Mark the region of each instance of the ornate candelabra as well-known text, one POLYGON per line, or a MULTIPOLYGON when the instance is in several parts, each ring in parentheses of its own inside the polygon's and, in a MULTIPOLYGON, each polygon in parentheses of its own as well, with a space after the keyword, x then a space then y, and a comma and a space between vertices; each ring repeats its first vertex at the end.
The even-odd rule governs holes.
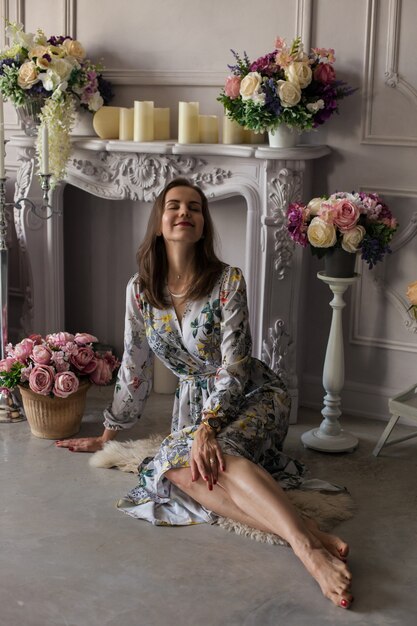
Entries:
MULTIPOLYGON (((31 200, 27 198, 20 198, 16 201, 11 203, 6 203, 6 177, 0 178, 0 309, 1 307, 0 349, 1 359, 6 358, 6 348, 8 341, 8 257, 7 234, 7 219, 6 208, 11 207, 21 210, 26 206, 29 206, 29 210, 41 219, 47 219, 51 218, 53 214, 58 212, 53 210, 49 202, 50 180, 51 174, 40 174, 40 183, 43 194, 42 204, 38 206, 31 200)), ((0 422, 15 422, 20 421, 25 418, 20 405, 13 392, 4 389, 0 389, 0 422)))

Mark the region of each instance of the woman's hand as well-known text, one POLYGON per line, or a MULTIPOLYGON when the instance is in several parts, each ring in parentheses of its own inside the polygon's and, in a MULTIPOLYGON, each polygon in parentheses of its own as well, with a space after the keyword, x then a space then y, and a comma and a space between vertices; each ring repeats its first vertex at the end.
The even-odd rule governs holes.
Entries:
POLYGON ((95 452, 102 449, 104 443, 102 437, 88 437, 86 438, 79 438, 71 439, 59 440, 55 442, 56 446, 62 448, 66 448, 72 452, 95 452))
POLYGON ((195 432, 194 438, 191 450, 191 456, 190 463, 192 480, 197 481, 200 475, 207 483, 208 489, 212 490, 214 485, 217 483, 219 470, 225 471, 225 464, 223 454, 219 444, 216 440, 216 434, 208 427, 202 424, 195 432))
POLYGON ((113 430, 105 429, 102 436, 96 437, 79 438, 59 440, 55 442, 57 447, 66 448, 72 452, 95 452, 102 449, 104 444, 116 437, 117 431, 113 430))

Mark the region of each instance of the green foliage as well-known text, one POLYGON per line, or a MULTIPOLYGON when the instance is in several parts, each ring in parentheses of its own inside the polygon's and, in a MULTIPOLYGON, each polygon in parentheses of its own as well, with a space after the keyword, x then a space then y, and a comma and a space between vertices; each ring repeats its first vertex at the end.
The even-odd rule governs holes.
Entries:
POLYGON ((9 372, 4 371, 0 373, 0 387, 5 387, 9 389, 14 389, 21 381, 21 371, 25 366, 21 362, 17 361, 12 366, 9 372))

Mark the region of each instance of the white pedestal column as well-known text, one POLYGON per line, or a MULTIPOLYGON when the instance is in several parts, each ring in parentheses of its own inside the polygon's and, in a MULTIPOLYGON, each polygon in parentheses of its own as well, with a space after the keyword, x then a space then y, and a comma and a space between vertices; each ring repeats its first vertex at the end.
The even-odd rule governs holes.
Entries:
POLYGON ((333 310, 331 325, 327 347, 323 372, 323 386, 326 392, 324 399, 324 406, 321 412, 324 418, 319 428, 313 429, 305 433, 301 437, 302 442, 306 448, 327 452, 343 452, 352 451, 358 446, 358 439, 341 428, 339 421, 341 414, 341 394, 344 384, 344 351, 342 325, 342 311, 345 306, 343 295, 348 288, 359 278, 358 274, 350 278, 335 278, 328 276, 323 272, 318 272, 318 278, 328 284, 334 296, 330 304, 333 310))

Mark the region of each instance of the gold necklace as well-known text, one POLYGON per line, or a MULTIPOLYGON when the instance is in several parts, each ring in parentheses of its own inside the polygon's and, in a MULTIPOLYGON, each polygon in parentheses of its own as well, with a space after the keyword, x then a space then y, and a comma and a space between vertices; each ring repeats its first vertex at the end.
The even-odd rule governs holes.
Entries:
POLYGON ((172 292, 170 290, 167 285, 167 287, 168 291, 171 296, 175 298, 182 298, 186 295, 187 291, 181 294, 175 294, 172 292))

